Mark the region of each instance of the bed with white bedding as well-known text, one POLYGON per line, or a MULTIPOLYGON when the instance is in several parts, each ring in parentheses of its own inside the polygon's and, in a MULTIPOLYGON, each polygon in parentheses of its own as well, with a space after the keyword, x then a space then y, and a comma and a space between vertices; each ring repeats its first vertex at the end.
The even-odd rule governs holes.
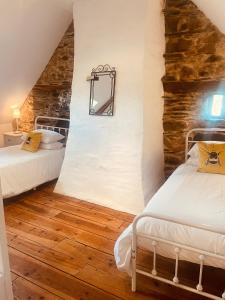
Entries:
POLYGON ((3 198, 7 198, 12 197, 37 187, 42 184, 55 179, 59 177, 65 153, 65 147, 64 147, 68 133, 69 119, 60 118, 43 116, 38 116, 35 120, 34 130, 45 132, 42 138, 44 138, 44 147, 39 148, 37 152, 31 152, 22 150, 20 145, 2 148, 0 150, 0 175, 3 198), (60 136, 60 142, 56 142, 56 137, 60 136), (57 144, 61 144, 59 148, 57 144))
POLYGON ((20 145, 12 146, 0 149, 0 174, 2 189, 3 198, 8 198, 22 193, 38 186, 44 183, 52 180, 58 178, 64 158, 65 148, 54 150, 48 150, 40 149, 35 153, 22 150, 20 145))
POLYGON ((196 159, 191 159, 176 169, 176 170, 153 197, 150 201, 134 227, 135 222, 128 227, 120 236, 116 242, 114 250, 115 258, 118 269, 126 272, 132 276, 132 290, 136 291, 136 273, 140 273, 149 277, 153 277, 159 280, 208 297, 212 299, 225 299, 225 292, 222 298, 203 292, 202 280, 203 264, 225 269, 225 175, 202 173, 197 172, 198 164, 196 159), (178 274, 178 268, 179 260, 183 260, 200 264, 199 282, 195 289, 179 284, 178 274), (154 266, 154 259, 156 260, 156 253, 162 256, 175 259, 177 270, 174 277, 171 281, 157 276, 156 270, 154 266), (136 256, 137 248, 136 243, 140 247, 155 253, 153 260, 153 271, 150 275, 137 269, 136 264, 136 256), (143 217, 146 213, 149 217, 143 217))
MULTIPOLYGON (((180 166, 153 197, 143 212, 149 212, 167 218, 174 219, 182 223, 191 223, 197 226, 216 231, 224 231, 224 235, 205 230, 203 230, 188 226, 176 224, 172 222, 164 221, 156 219, 143 218, 138 225, 138 232, 143 236, 154 236, 176 242, 182 243, 182 244, 225 256, 225 176, 221 175, 196 172, 198 166, 187 163, 180 166)), ((130 272, 130 266, 132 229, 130 225, 122 234, 117 241, 115 247, 115 256, 117 265, 120 270, 130 272)), ((166 257, 174 258, 174 249, 164 244, 158 244, 157 253, 166 257)), ((180 254, 180 259, 196 263, 200 262, 197 254, 189 251, 182 251, 180 254)), ((147 239, 142 236, 139 240, 139 246, 152 251, 152 243, 147 239)), ((225 268, 225 262, 215 260, 209 258, 205 261, 209 265, 225 268)))

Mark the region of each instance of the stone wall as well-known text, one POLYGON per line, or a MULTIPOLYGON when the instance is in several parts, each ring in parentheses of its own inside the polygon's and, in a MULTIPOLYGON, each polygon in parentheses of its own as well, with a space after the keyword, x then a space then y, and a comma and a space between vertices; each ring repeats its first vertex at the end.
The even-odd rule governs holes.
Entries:
POLYGON ((225 88, 225 37, 209 20, 197 7, 191 0, 167 0, 165 6, 164 15, 165 13, 166 46, 165 57, 166 73, 163 78, 164 92, 164 119, 163 117, 164 130, 165 172, 167 176, 180 164, 184 161, 184 157, 185 135, 188 130, 195 127, 218 126, 225 126, 224 122, 217 123, 204 121, 201 115, 204 101, 209 93, 225 88))
POLYGON ((42 74, 25 101, 21 109, 21 113, 20 126, 21 130, 26 131, 33 129, 34 120, 36 116, 40 115, 58 117, 69 118, 70 114, 71 87, 73 75, 74 57, 74 26, 71 24, 65 34, 60 43, 42 74))

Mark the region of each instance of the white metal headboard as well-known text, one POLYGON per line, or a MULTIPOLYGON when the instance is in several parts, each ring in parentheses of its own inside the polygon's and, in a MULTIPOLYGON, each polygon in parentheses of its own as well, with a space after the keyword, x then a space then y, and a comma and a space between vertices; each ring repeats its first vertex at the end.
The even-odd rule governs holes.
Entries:
POLYGON ((50 117, 46 116, 38 116, 35 118, 35 122, 34 127, 36 129, 45 129, 50 130, 63 134, 67 138, 69 130, 69 126, 70 120, 65 118, 50 117), (64 127, 52 125, 48 125, 39 123, 40 120, 55 121, 61 121, 68 122, 68 127, 64 127))
MULTIPOLYGON (((203 132, 204 133, 212 133, 224 132, 225 134, 225 128, 196 128, 189 130, 186 136, 185 145, 185 161, 187 161, 188 157, 188 151, 190 150, 190 146, 200 141, 201 140, 193 140, 192 135, 194 132, 199 133, 203 132)), ((202 139, 201 141, 203 141, 202 139)), ((213 139, 212 140, 213 142, 213 139)))

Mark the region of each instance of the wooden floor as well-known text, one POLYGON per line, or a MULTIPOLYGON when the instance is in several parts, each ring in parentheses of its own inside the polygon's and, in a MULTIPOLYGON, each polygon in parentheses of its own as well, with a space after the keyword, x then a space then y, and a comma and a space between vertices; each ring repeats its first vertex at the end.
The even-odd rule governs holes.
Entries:
MULTIPOLYGON (((134 294, 130 292, 130 279, 127 274, 119 272, 114 264, 113 249, 115 241, 119 235, 132 220, 133 216, 89 203, 52 193, 53 183, 43 186, 36 191, 29 192, 16 198, 10 203, 5 203, 5 212, 10 260, 14 294, 15 299, 24 300, 35 300, 39 299, 56 300, 60 299, 103 300, 124 299, 128 300, 157 299, 192 299, 202 299, 197 296, 143 277, 138 277, 138 292, 134 294)), ((150 264, 150 258, 142 253, 142 257, 138 261, 140 265, 150 264)), ((189 279, 193 278, 192 269, 184 269, 189 279)), ((162 260, 162 265, 171 268, 170 264, 166 263, 162 260)))

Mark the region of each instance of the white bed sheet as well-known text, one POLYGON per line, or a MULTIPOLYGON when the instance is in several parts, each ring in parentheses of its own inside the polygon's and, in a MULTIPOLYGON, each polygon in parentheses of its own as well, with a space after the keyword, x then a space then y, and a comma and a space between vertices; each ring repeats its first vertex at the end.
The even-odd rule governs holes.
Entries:
POLYGON ((0 149, 0 175, 2 188, 3 198, 6 198, 14 196, 29 190, 39 185, 52 180, 59 176, 64 157, 65 148, 57 150, 45 150, 41 149, 34 153, 29 152, 27 151, 21 150, 21 145, 17 145, 0 149))
MULTIPOLYGON (((143 212, 149 212, 166 217, 174 218, 174 220, 211 229, 215 231, 225 232, 225 175, 201 173, 197 172, 196 164, 188 162, 179 167, 152 198, 143 212)), ((148 236, 151 235, 169 240, 217 254, 225 255, 225 235, 194 228, 188 226, 180 225, 170 222, 162 221, 150 218, 145 218, 140 221, 137 229, 140 233, 148 236)), ((121 235, 116 242, 114 250, 115 258, 117 266, 120 270, 130 273, 131 245, 131 225, 121 235)), ((175 258, 174 248, 161 243, 157 245, 157 253, 163 256, 171 258, 175 258)), ((180 256, 182 260, 199 263, 198 254, 188 251, 182 250, 180 256)), ((225 261, 218 260, 213 258, 206 258, 205 264, 225 269, 225 261)), ((143 248, 152 251, 151 240, 144 238, 139 238, 138 245, 143 248)))

